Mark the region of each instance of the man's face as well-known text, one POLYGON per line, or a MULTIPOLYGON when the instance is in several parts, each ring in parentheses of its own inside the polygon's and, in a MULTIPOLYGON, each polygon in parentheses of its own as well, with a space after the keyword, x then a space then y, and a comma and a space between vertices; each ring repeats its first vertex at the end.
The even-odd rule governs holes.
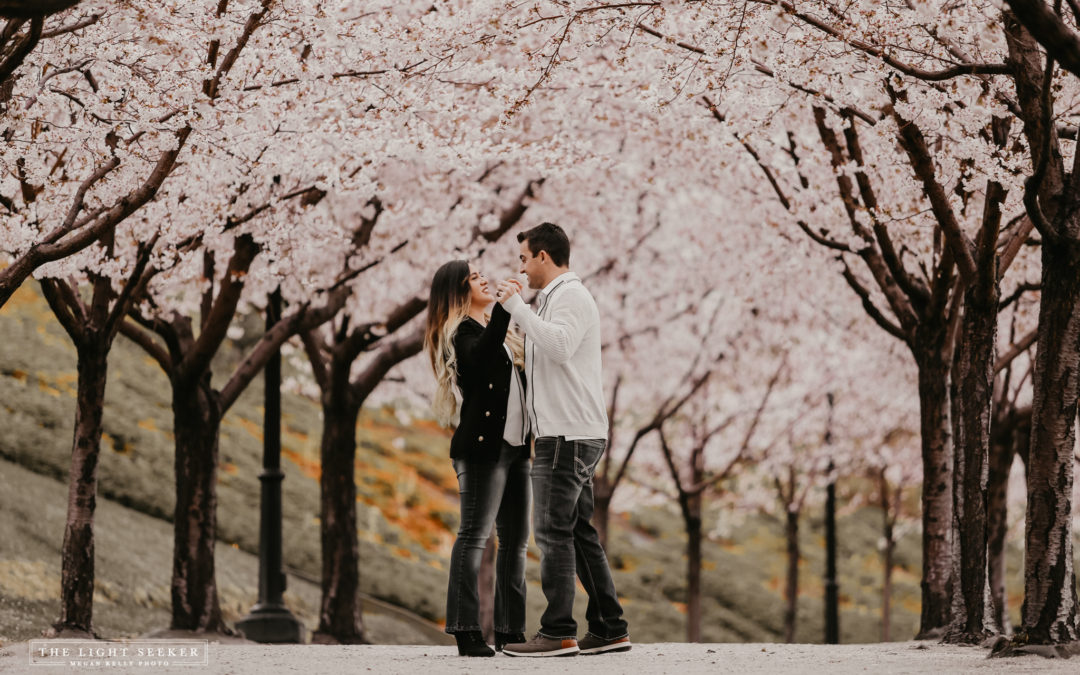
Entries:
POLYGON ((520 242, 520 267, 519 272, 526 275, 529 288, 535 290, 541 290, 544 286, 544 273, 542 267, 542 259, 546 258, 546 254, 542 250, 535 258, 532 254, 527 240, 520 242))

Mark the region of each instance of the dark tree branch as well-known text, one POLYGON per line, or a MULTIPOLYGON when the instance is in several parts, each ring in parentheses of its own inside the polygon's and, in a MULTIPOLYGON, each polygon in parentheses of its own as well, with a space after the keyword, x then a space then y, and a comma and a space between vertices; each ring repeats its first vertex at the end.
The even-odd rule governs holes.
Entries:
POLYGON ((408 335, 380 348, 370 364, 350 384, 351 398, 355 405, 361 405, 392 368, 399 363, 421 352, 423 341, 423 329, 419 327, 408 335))
POLYGON ((254 12, 249 16, 235 45, 226 55, 217 69, 214 76, 208 83, 205 90, 207 95, 212 99, 218 96, 221 83, 228 74, 236 62, 240 53, 246 45, 254 32, 259 26, 273 3, 273 0, 262 0, 260 9, 254 12))
POLYGON ((179 379, 198 378, 204 373, 225 337, 243 290, 247 273, 260 249, 250 234, 244 234, 237 237, 234 242, 234 251, 220 284, 220 290, 208 316, 204 317, 200 333, 192 349, 185 355, 177 366, 177 375, 179 379))
POLYGON ((1025 283, 1019 283, 1015 291, 999 303, 999 312, 1005 309, 1010 305, 1016 302, 1027 292, 1032 292, 1041 291, 1041 283, 1025 283))
POLYGON ((536 189, 543 185, 545 178, 538 178, 529 182, 517 200, 501 214, 498 227, 490 231, 485 232, 480 230, 479 225, 474 227, 473 236, 474 240, 481 238, 488 242, 496 241, 512 228, 519 224, 528 208, 530 200, 534 199, 536 189))
POLYGON ((300 333, 302 341, 313 370, 313 376, 323 395, 329 391, 330 383, 329 360, 323 355, 329 349, 317 328, 300 333))
POLYGON ((73 292, 63 280, 50 278, 41 279, 40 286, 43 294, 51 310, 74 343, 78 345, 83 342, 85 334, 83 328, 85 324, 85 318, 79 305, 72 305, 69 300, 73 292))
POLYGON ((350 363, 384 336, 392 334, 426 309, 428 304, 427 300, 414 296, 396 307, 389 313, 385 321, 379 325, 374 323, 356 327, 340 345, 338 349, 345 360, 350 363))
POLYGON ((964 233, 949 202, 948 196, 942 186, 937 180, 931 154, 921 130, 913 121, 906 120, 897 110, 895 105, 900 97, 888 82, 886 86, 893 104, 889 110, 899 129, 899 140, 908 155, 914 173, 921 183, 937 220, 941 227, 947 243, 951 249, 961 275, 968 283, 974 281, 977 271, 974 256, 974 245, 964 233))
POLYGON ((1075 75, 1080 76, 1080 37, 1042 0, 1006 0, 1013 13, 1031 34, 1046 50, 1051 57, 1075 75))
POLYGON ((846 161, 839 139, 834 131, 826 124, 825 110, 819 106, 814 106, 813 111, 816 125, 824 147, 829 152, 839 192, 852 229, 856 235, 866 243, 857 253, 866 265, 901 326, 908 331, 913 330, 919 319, 909 296, 904 292, 891 273, 881 254, 877 249, 874 235, 860 220, 858 214, 858 205, 851 179, 844 171, 846 161))
POLYGON ((119 328, 119 332, 137 344, 150 356, 156 361, 166 375, 171 377, 173 372, 172 361, 168 351, 156 342, 151 333, 137 325, 128 321, 121 321, 119 328))
POLYGON ((97 23, 103 16, 99 14, 93 14, 71 24, 64 25, 58 28, 48 31, 42 32, 42 39, 52 38, 77 31, 81 29, 97 23))
POLYGON ((767 4, 776 4, 805 23, 869 55, 877 58, 886 64, 906 75, 925 81, 936 82, 955 78, 960 76, 1012 74, 1008 64, 1000 63, 967 63, 959 64, 937 71, 926 70, 909 65, 890 55, 883 47, 855 38, 845 36, 843 32, 819 18, 798 10, 794 3, 785 0, 757 0, 767 4))
POLYGON ((243 391, 263 368, 270 357, 274 355, 287 340, 294 336, 311 330, 330 320, 343 307, 349 296, 348 290, 344 288, 336 292, 329 294, 324 305, 320 307, 312 307, 309 303, 305 303, 289 315, 285 316, 266 332, 244 360, 237 368, 221 392, 220 401, 223 411, 228 410, 243 391))
MULTIPOLYGON (((787 360, 785 356, 768 382, 766 389, 735 455, 723 470, 711 476, 705 478, 700 482, 688 488, 687 492, 691 494, 699 494, 721 482, 728 476, 735 465, 744 457, 748 450, 776 385, 787 366, 787 360)), ((718 433, 734 419, 733 415, 704 436, 704 442, 708 442, 712 436, 718 433)))
POLYGON ((1010 233, 1003 243, 1003 249, 1000 255, 999 260, 998 280, 1001 281, 1023 246, 1028 240, 1035 227, 1034 223, 1030 217, 1024 217, 1021 222, 1019 227, 1010 233))
POLYGON ((67 10, 78 4, 81 0, 0 0, 0 17, 9 18, 41 18, 67 10))
POLYGON ((1025 352, 1036 343, 1038 336, 1037 329, 1032 331, 1017 342, 1004 354, 1000 355, 995 362, 995 373, 1000 372, 1011 364, 1011 362, 1025 352))
POLYGON ((134 301, 142 295, 150 281, 157 272, 153 268, 147 269, 151 255, 160 235, 156 233, 150 241, 139 244, 136 256, 136 264, 132 273, 126 281, 124 286, 114 303, 104 326, 105 335, 110 340, 114 337, 134 301))
POLYGON ((908 296, 924 306, 930 299, 930 291, 926 286, 915 279, 908 273, 895 249, 887 228, 877 217, 878 203, 868 175, 864 169, 865 164, 856 124, 850 113, 844 115, 848 122, 844 132, 849 154, 861 169, 856 172, 856 179, 862 200, 872 220, 872 226, 882 257, 892 276, 900 287, 908 296))
POLYGON ((0 84, 5 85, 15 72, 38 43, 42 36, 43 16, 36 16, 31 19, 29 31, 17 41, 8 55, 0 63, 0 84))
POLYGON ((909 342, 909 336, 901 327, 890 321, 872 301, 869 290, 859 282, 845 261, 841 258, 844 264, 843 277, 848 284, 860 299, 865 310, 872 319, 883 329, 890 334, 906 343, 909 342))
POLYGON ((384 206, 378 196, 374 196, 369 200, 367 205, 372 207, 374 210, 373 214, 370 218, 365 216, 361 217, 360 225, 354 233, 352 239, 353 250, 358 251, 366 247, 369 243, 375 226, 379 218, 384 210, 384 206))

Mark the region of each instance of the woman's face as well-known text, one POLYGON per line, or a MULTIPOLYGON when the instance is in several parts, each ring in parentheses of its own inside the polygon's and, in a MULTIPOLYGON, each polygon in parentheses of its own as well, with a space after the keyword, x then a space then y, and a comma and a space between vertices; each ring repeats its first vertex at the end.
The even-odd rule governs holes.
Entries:
POLYGON ((488 281, 477 269, 474 265, 470 263, 469 268, 470 305, 474 307, 485 307, 492 303, 495 299, 493 295, 489 292, 488 281))

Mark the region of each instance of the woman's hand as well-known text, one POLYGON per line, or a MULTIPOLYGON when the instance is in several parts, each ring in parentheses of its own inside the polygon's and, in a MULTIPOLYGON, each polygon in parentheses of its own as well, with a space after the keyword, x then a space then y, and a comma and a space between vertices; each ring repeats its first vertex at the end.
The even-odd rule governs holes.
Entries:
POLYGON ((518 280, 509 279, 498 282, 496 297, 500 304, 504 304, 512 297, 521 291, 522 285, 518 280))

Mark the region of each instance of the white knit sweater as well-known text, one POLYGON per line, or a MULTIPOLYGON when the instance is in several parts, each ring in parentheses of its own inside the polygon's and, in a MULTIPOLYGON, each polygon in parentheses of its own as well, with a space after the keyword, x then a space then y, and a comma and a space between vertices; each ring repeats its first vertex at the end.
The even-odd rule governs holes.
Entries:
POLYGON ((525 364, 528 381, 527 406, 531 427, 535 436, 564 436, 568 439, 606 439, 608 430, 607 410, 604 401, 601 370, 601 342, 599 316, 595 301, 576 274, 567 272, 552 280, 538 295, 536 313, 516 294, 505 301, 504 306, 525 334, 525 364))

